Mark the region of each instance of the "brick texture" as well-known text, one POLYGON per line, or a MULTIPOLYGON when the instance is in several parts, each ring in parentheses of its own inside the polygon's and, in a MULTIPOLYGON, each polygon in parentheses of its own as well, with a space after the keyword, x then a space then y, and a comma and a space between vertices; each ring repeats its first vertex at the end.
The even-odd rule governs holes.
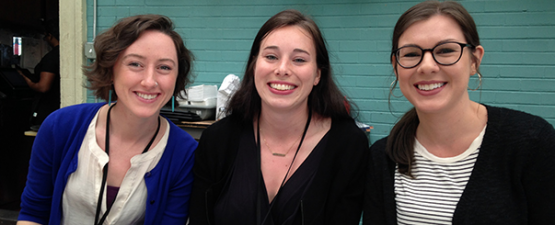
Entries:
MULTIPOLYGON (((370 134, 371 143, 387 135, 392 126, 411 105, 403 98, 392 97, 388 104, 389 85, 393 79, 393 72, 389 60, 391 45, 390 41, 393 27, 400 14, 419 1, 401 0, 344 1, 334 0, 297 0, 269 1, 241 0, 235 1, 213 0, 198 1, 186 0, 98 0, 97 30, 101 31, 109 27, 121 18, 132 15, 148 13, 162 14, 170 17, 175 23, 177 29, 195 56, 194 72, 196 76, 194 84, 220 84, 224 77, 231 73, 242 76, 252 41, 260 26, 271 16, 284 9, 294 8, 312 16, 319 26, 328 42, 335 78, 344 92, 359 108, 358 120, 374 127, 370 134)), ((481 90, 469 92, 471 99, 482 103, 525 111, 543 117, 555 126, 555 1, 547 0, 522 1, 518 0, 495 1, 489 0, 466 0, 460 2, 469 10, 476 22, 485 52, 481 70, 484 77, 481 90)), ((93 13, 91 0, 87 4, 88 39, 92 40, 93 13)), ((470 88, 476 88, 475 77, 470 81, 470 88)), ((395 90, 394 95, 401 96, 400 90, 395 90)))

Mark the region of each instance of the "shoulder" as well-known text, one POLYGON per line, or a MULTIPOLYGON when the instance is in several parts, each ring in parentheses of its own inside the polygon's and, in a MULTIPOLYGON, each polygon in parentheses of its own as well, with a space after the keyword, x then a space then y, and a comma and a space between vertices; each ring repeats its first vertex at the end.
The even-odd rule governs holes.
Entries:
POLYGON ((389 137, 384 137, 375 142, 371 145, 371 150, 374 151, 378 151, 385 152, 386 145, 387 143, 387 138, 389 137))
POLYGON ((387 157, 386 151, 387 139, 389 137, 385 137, 373 143, 370 147, 370 153, 373 157, 374 158, 380 158, 387 157))
POLYGON ((99 109, 107 103, 83 103, 85 104, 80 104, 64 107, 55 111, 48 116, 45 120, 41 126, 41 129, 44 125, 49 126, 49 125, 54 126, 54 125, 63 127, 66 126, 76 126, 82 124, 88 124, 96 114, 99 109))
POLYGON ((104 102, 100 102, 102 103, 85 103, 67 106, 57 110, 60 113, 64 113, 68 114, 75 113, 96 114, 96 111, 106 104, 108 104, 104 102))
POLYGON ((332 119, 332 124, 330 129, 330 133, 336 135, 350 139, 354 138, 357 139, 364 140, 368 143, 368 140, 367 136, 362 129, 357 126, 356 122, 351 118, 334 119, 336 118, 332 119))
POLYGON ((203 130, 202 136, 206 138, 209 137, 220 137, 218 138, 232 136, 238 132, 236 131, 243 129, 246 125, 246 123, 242 121, 240 117, 233 114, 218 121, 217 121, 211 125, 204 131, 203 130))
POLYGON ((170 127, 170 131, 167 145, 167 149, 177 150, 172 154, 180 154, 185 156, 193 154, 198 144, 198 142, 189 134, 169 120, 166 119, 170 127))
POLYGON ((48 63, 52 64, 54 63, 58 63, 59 65, 59 61, 60 51, 59 46, 57 46, 55 47, 45 55, 44 56, 42 60, 44 60, 48 63))
POLYGON ((368 150, 369 144, 367 135, 358 127, 353 119, 348 118, 346 119, 332 119, 332 124, 329 133, 327 145, 328 148, 334 149, 335 157, 343 158, 346 157, 350 158, 353 157, 364 157, 368 154, 368 150), (335 151, 337 149, 342 151, 335 151))
POLYGON ((486 105, 488 113, 488 129, 494 129, 501 133, 505 134, 504 137, 516 136, 527 137, 537 137, 540 133, 547 132, 552 133, 554 127, 544 119, 538 116, 517 110, 499 107, 495 107, 486 105))
POLYGON ((222 166, 233 162, 239 145, 241 135, 246 126, 247 122, 244 122, 236 116, 231 115, 216 122, 210 126, 202 133, 197 150, 195 152, 196 162, 214 163, 213 168, 222 168, 222 166))

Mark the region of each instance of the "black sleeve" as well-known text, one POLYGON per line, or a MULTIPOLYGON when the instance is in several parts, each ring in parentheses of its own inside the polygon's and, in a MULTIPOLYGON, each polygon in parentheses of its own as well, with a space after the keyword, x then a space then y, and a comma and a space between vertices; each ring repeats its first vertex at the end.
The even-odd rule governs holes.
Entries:
POLYGON ((202 135, 195 153, 195 161, 193 169, 194 177, 190 203, 189 211, 190 218, 189 225, 208 225, 213 221, 212 214, 213 214, 211 206, 215 203, 206 199, 210 193, 210 187, 214 182, 214 178, 211 171, 215 169, 210 167, 210 157, 207 151, 211 148, 211 144, 216 140, 211 139, 212 135, 209 134, 210 130, 205 130, 202 135))
POLYGON ((332 191, 342 190, 338 194, 339 198, 333 207, 330 207, 331 211, 328 216, 332 218, 324 224, 359 224, 363 207, 364 183, 365 177, 367 173, 366 169, 369 155, 369 144, 367 136, 354 124, 352 129, 357 132, 344 132, 339 138, 343 145, 336 150, 341 150, 344 158, 339 163, 341 166, 338 172, 339 177, 335 178, 332 185, 332 191))
MULTIPOLYGON (((50 72, 55 74, 59 74, 60 72, 60 60, 59 47, 56 47, 56 48, 47 53, 41 60, 40 65, 41 63, 41 72, 50 72)), ((36 74, 39 75, 41 74, 36 74)))
POLYGON ((530 133, 533 143, 536 143, 533 149, 529 149, 531 156, 530 160, 524 174, 522 183, 526 192, 527 205, 529 218, 528 217, 529 224, 552 224, 555 220, 555 135, 555 131, 552 125, 542 119, 538 118, 543 123, 539 124, 530 124, 530 126, 536 127, 538 132, 530 133))
POLYGON ((233 121, 227 117, 211 125, 205 130, 202 135, 195 153, 195 163, 193 168, 194 178, 190 204, 190 225, 197 225, 214 224, 214 205, 223 187, 225 179, 232 167, 238 147, 238 138, 241 131, 240 125, 233 121))
POLYGON ((386 206, 384 193, 384 182, 388 180, 387 174, 389 174, 388 170, 387 157, 385 153, 386 141, 386 137, 373 144, 370 148, 370 159, 367 168, 367 175, 365 181, 364 207, 363 212, 363 225, 383 224, 387 224, 386 206))

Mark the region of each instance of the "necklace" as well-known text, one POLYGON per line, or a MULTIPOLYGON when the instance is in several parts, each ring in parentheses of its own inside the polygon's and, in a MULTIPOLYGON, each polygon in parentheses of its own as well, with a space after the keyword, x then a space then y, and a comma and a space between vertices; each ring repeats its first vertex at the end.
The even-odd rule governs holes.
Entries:
POLYGON ((299 138, 293 142, 293 143, 290 147, 285 153, 281 153, 273 152, 269 146, 267 141, 266 138, 263 138, 263 140, 265 144, 265 145, 273 156, 284 157, 289 153, 295 144, 302 136, 299 136, 299 138))
MULTIPOLYGON (((103 174, 101 187, 99 197, 97 203, 97 207, 95 217, 95 225, 99 225, 103 224, 105 220, 112 207, 113 203, 107 206, 106 212, 104 214, 99 220, 103 195, 107 180, 108 167, 108 163, 106 163, 103 169, 103 174)), ((116 103, 110 106, 107 115, 106 129, 105 140, 105 152, 109 157, 109 131, 110 113, 112 109, 116 103)), ((160 129, 160 117, 158 117, 158 126, 156 131, 154 135, 146 147, 141 154, 143 154, 148 151, 148 150, 153 143, 160 129)), ((115 200, 117 197, 117 192, 114 198, 115 200)))
MULTIPOLYGON (((306 124, 295 154, 292 159, 288 169, 281 183, 278 191, 274 197, 274 201, 271 202, 269 208, 263 218, 260 210, 262 204, 260 194, 257 198, 257 221, 263 221, 256 224, 264 224, 269 215, 272 211, 275 201, 281 193, 282 188, 286 181, 292 166, 294 163, 297 155, 301 147, 309 127, 312 116, 312 112, 309 106, 308 116, 306 124)), ((260 168, 261 159, 260 157, 261 153, 260 134, 260 114, 258 114, 257 131, 257 136, 256 134, 257 142, 256 140, 258 152, 258 167, 260 168)), ((262 173, 260 171, 258 179, 264 179, 261 177, 262 173)))

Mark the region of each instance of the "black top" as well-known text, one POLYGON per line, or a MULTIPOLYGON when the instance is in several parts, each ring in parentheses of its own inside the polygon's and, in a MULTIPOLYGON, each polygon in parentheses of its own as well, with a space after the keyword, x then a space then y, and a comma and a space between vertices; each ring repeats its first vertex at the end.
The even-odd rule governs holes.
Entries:
POLYGON ((257 221, 257 210, 260 210, 261 220, 268 216, 264 225, 282 225, 299 224, 301 215, 300 208, 300 203, 305 193, 312 182, 323 154, 323 150, 327 140, 327 134, 323 137, 315 148, 280 190, 273 203, 271 213, 267 215, 270 207, 270 203, 268 199, 268 195, 262 175, 259 166, 255 159, 259 158, 260 153, 257 149, 253 129, 242 131, 239 146, 240 146, 235 161, 235 166, 231 176, 230 180, 222 192, 222 195, 214 205, 215 224, 260 224, 257 221), (260 207, 257 207, 258 200, 262 203, 260 207))
MULTIPOLYGON (((555 220, 555 156, 555 131, 552 125, 540 117, 509 109, 487 106, 488 117, 487 126, 477 159, 468 182, 453 214, 452 224, 552 224, 555 220)), ((397 224, 394 184, 395 163, 385 153, 386 137, 373 144, 371 148, 371 160, 369 164, 365 195, 364 219, 364 225, 377 224, 397 224)))
POLYGON ((41 60, 35 67, 34 71, 36 76, 40 76, 40 72, 49 72, 55 74, 55 78, 52 82, 50 89, 44 93, 37 93, 34 99, 32 108, 33 112, 31 119, 31 125, 40 125, 45 118, 51 113, 56 110, 60 108, 60 50, 58 45, 45 55, 41 60))
MULTIPOLYGON (((352 119, 332 119, 332 125, 327 134, 327 141, 323 148, 322 156, 317 171, 302 198, 300 209, 303 213, 302 221, 294 224, 316 225, 359 225, 362 210, 363 190, 366 164, 368 160, 368 138, 352 119)), ((252 121, 243 122, 242 116, 233 114, 209 126, 203 133, 196 151, 195 150, 194 179, 190 205, 190 225, 215 225, 215 204, 223 194, 223 190, 228 189, 224 185, 230 180, 237 165, 236 160, 243 130, 253 130, 252 121)), ((238 224, 243 225, 244 223, 235 223, 225 222, 226 225, 238 224)))

